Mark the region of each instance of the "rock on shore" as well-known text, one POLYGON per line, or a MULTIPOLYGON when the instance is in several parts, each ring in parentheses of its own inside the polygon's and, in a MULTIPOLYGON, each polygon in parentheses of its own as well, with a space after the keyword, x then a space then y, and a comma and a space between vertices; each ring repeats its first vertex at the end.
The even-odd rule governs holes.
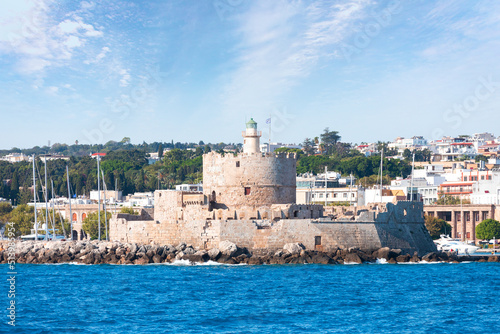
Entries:
MULTIPOLYGON (((358 249, 338 249, 328 252, 322 252, 311 250, 306 250, 302 244, 286 244, 282 250, 261 250, 251 253, 245 248, 241 248, 229 241, 220 242, 220 249, 200 250, 184 243, 177 245, 143 245, 132 243, 124 243, 100 241, 62 241, 46 242, 25 241, 16 243, 16 263, 43 264, 60 263, 105 264, 135 264, 170 263, 179 260, 187 260, 191 262, 201 262, 214 261, 227 264, 249 264, 253 265, 262 264, 336 264, 369 263, 380 261, 391 263, 421 262, 461 262, 465 261, 500 262, 500 257, 458 257, 454 254, 439 252, 430 253, 420 258, 417 254, 402 254, 401 250, 397 249, 382 248, 374 251, 366 251, 358 249)), ((6 247, 4 243, 0 251, 0 263, 7 263, 7 252, 6 247)))

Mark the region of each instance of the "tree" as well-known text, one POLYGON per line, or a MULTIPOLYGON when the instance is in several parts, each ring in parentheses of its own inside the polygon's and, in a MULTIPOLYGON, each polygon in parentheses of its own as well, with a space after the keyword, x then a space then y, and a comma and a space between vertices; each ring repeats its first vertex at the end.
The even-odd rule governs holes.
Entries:
POLYGON ((476 230, 476 237, 483 240, 496 239, 500 238, 500 223, 496 220, 490 219, 486 219, 481 222, 481 223, 477 225, 476 230))
POLYGON ((2 202, 0 204, 0 224, 2 225, 9 221, 9 215, 12 211, 13 209, 10 203, 2 202))
POLYGON ((163 156, 163 146, 160 142, 158 149, 158 158, 161 160, 163 156))
MULTIPOLYGON (((82 225, 83 231, 93 240, 98 239, 99 225, 98 216, 98 212, 92 212, 83 220, 82 225)), ((104 213, 104 211, 101 211, 101 217, 100 221, 101 229, 101 240, 105 240, 106 236, 106 229, 105 231, 106 223, 104 213)), ((108 228, 109 230, 109 220, 111 217, 111 213, 109 211, 107 214, 108 228)))
POLYGON ((324 150, 326 153, 330 153, 332 147, 340 141, 341 137, 342 136, 338 135, 338 131, 329 131, 329 127, 325 128, 323 134, 320 135, 321 141, 324 146, 324 150))
POLYGON ((403 158, 406 160, 411 161, 412 159, 412 152, 408 149, 406 148, 403 153, 403 158))
POLYGON ((436 203, 438 205, 449 205, 466 204, 470 204, 470 200, 462 200, 458 197, 453 196, 448 194, 438 193, 438 199, 436 203))
POLYGON ((11 181, 10 198, 14 204, 14 200, 18 198, 17 197, 19 193, 19 188, 18 175, 17 171, 14 173, 11 181))
POLYGON ((485 161, 486 162, 488 161, 488 157, 487 157, 483 155, 478 155, 476 156, 475 157, 475 162, 485 161))
POLYGON ((314 141, 309 138, 306 138, 303 143, 302 146, 304 148, 302 148, 304 152, 306 155, 310 155, 314 154, 314 145, 315 145, 314 141))
POLYGON ((28 205, 22 204, 24 205, 19 205, 14 209, 10 213, 8 219, 9 221, 14 223, 15 233, 16 236, 30 234, 32 227, 33 229, 34 215, 34 211, 33 207, 29 207, 28 205))
POLYGON ((119 142, 125 145, 130 144, 130 139, 131 141, 130 137, 125 137, 119 142))
POLYGON ((120 211, 120 213, 135 215, 136 215, 140 214, 133 209, 134 208, 129 207, 122 207, 120 211))
POLYGON ((441 234, 451 233, 451 225, 442 219, 437 218, 437 217, 427 215, 424 217, 425 221, 425 225, 432 239, 439 239, 441 234))

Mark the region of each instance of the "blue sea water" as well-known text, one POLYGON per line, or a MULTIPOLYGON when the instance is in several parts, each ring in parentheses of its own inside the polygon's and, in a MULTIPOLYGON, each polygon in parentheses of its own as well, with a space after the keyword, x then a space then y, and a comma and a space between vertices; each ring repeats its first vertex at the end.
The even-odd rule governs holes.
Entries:
MULTIPOLYGON (((7 326, 7 311, 4 311, 0 332, 35 333, 313 333, 500 333, 500 263, 474 263, 452 264, 439 264, 303 265, 276 265, 253 266, 231 265, 68 265, 17 265, 16 298, 16 327, 7 326)), ((7 297, 8 286, 5 282, 2 294, 7 297)), ((0 265, 1 270, 7 275, 8 265, 0 265)))

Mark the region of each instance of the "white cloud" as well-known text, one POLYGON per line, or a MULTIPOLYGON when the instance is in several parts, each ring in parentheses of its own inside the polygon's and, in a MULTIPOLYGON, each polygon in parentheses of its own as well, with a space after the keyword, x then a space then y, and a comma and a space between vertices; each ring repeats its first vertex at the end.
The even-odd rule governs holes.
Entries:
POLYGON ((56 95, 59 90, 59 88, 54 86, 51 86, 46 89, 46 92, 51 95, 56 95))
POLYGON ((0 54, 5 53, 16 54, 18 61, 18 70, 23 73, 33 73, 41 71, 50 66, 59 65, 70 59, 75 51, 83 46, 89 38, 101 37, 103 33, 95 29, 93 25, 83 22, 83 18, 73 15, 73 19, 66 19, 60 22, 54 19, 51 12, 53 0, 39 0, 35 1, 25 0, 7 0, 2 2, 2 10, 0 14, 0 54))
POLYGON ((120 82, 120 86, 122 87, 126 87, 130 84, 131 76, 128 69, 121 69, 119 72, 119 73, 121 77, 120 82))
POLYGON ((370 0, 321 2, 306 6, 302 2, 268 1, 262 0, 254 3, 248 12, 240 16, 240 24, 239 35, 242 41, 238 47, 237 68, 230 75, 223 96, 227 112, 232 114, 236 110, 244 113, 259 110, 267 110, 278 103, 281 96, 313 71, 321 58, 331 57, 331 48, 353 34, 353 27, 358 20, 366 16, 366 10, 371 4, 370 0))
POLYGON ((81 40, 76 36, 69 36, 65 42, 63 43, 70 49, 77 47, 80 47, 82 44, 81 40))
POLYGON ((100 61, 107 56, 105 55, 110 52, 110 48, 108 47, 104 47, 100 50, 102 51, 94 58, 96 59, 89 59, 84 61, 85 64, 89 64, 101 62, 100 61))

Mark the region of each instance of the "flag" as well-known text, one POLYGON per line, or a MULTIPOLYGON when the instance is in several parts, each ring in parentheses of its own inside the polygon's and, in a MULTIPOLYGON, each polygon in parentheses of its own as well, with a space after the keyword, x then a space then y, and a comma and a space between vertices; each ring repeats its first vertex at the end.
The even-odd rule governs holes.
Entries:
POLYGON ((271 118, 267 118, 269 119, 266 119, 266 124, 271 124, 271 118))

